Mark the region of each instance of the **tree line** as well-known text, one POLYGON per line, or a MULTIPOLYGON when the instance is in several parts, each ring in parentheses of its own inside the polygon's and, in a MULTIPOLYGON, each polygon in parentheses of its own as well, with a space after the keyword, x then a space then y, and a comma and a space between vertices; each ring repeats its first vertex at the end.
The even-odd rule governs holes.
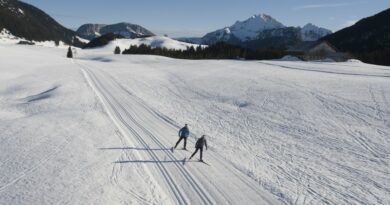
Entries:
MULTIPOLYGON (((127 49, 125 49, 121 54, 134 54, 157 55, 164 56, 173 58, 186 59, 253 59, 260 60, 273 59, 277 59, 283 57, 285 53, 283 48, 266 48, 258 49, 254 50, 224 43, 225 42, 220 42, 209 46, 200 46, 202 45, 186 47, 188 48, 186 50, 182 50, 162 48, 153 48, 150 46, 144 44, 138 45, 132 45, 127 49)), ((118 53, 118 48, 116 48, 114 53, 118 53)))

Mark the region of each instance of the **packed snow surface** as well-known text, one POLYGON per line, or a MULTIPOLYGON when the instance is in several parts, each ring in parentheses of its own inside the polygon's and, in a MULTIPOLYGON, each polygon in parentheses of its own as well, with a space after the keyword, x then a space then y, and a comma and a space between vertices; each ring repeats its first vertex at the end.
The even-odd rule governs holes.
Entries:
POLYGON ((390 68, 354 62, 339 63, 275 61, 179 60, 155 56, 133 55, 114 55, 107 51, 77 50, 76 59, 65 59, 66 49, 6 44, 0 44, 0 51, 0 151, 0 204, 390 204, 390 190, 390 68), (203 134, 208 134, 209 150, 204 152, 204 159, 209 165, 193 161, 183 162, 194 150, 195 139, 203 134), (182 144, 173 153, 169 150, 177 140, 177 130, 187 122, 191 132, 187 147, 189 151, 181 150, 182 144))

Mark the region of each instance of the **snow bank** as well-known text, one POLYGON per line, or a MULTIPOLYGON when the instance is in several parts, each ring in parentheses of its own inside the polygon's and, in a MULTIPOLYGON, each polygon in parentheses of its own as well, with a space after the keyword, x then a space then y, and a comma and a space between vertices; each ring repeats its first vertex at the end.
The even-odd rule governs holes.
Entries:
POLYGON ((350 59, 345 62, 352 63, 363 63, 363 62, 357 59, 350 59))
POLYGON ((17 43, 21 40, 25 40, 24 39, 14 36, 11 32, 4 28, 0 31, 0 43, 5 44, 13 44, 17 43))
POLYGON ((328 63, 332 63, 336 62, 336 61, 330 58, 326 58, 324 59, 311 61, 313 62, 317 62, 328 63))
POLYGON ((283 61, 303 61, 297 57, 289 55, 287 55, 278 60, 283 61))

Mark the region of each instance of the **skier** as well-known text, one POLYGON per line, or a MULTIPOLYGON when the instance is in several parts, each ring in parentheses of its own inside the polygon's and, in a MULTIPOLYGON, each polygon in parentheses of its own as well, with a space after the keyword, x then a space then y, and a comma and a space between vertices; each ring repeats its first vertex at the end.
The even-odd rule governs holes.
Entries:
POLYGON ((189 129, 187 124, 186 123, 184 127, 180 129, 178 134, 180 138, 179 139, 173 149, 175 149, 181 141, 182 140, 184 139, 184 148, 182 149, 186 150, 187 139, 189 135, 190 134, 189 129))
POLYGON ((202 135, 202 137, 197 140, 195 147, 196 149, 189 159, 191 159, 198 151, 199 149, 200 151, 200 160, 198 161, 203 162, 202 156, 203 154, 203 147, 205 146, 207 151, 208 148, 207 145, 206 135, 202 135))

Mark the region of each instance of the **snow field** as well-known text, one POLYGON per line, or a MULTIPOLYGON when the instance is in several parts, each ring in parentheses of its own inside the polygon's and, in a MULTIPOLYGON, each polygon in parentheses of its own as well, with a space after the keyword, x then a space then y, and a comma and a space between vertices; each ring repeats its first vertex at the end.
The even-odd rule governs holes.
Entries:
POLYGON ((0 44, 0 71, 0 174, 0 202, 6 204, 128 204, 299 204, 390 204, 390 169, 390 103, 389 99, 390 71, 388 67, 370 65, 355 61, 343 63, 272 61, 203 60, 199 61, 179 60, 155 56, 133 55, 113 55, 114 44, 101 49, 77 50, 76 60, 65 59, 66 49, 0 44), (196 138, 207 133, 210 150, 204 153, 204 159, 213 166, 193 162, 183 163, 183 159, 191 154, 196 138), (192 133, 187 146, 191 152, 179 150, 172 153, 168 150, 177 140, 177 130, 187 122, 192 133))

